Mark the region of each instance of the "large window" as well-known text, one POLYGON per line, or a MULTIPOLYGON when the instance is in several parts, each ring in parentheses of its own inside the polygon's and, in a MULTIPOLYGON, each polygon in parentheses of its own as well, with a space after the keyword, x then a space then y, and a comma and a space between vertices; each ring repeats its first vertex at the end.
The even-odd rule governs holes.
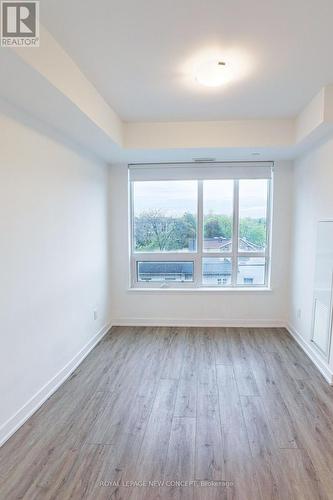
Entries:
POLYGON ((131 200, 131 286, 136 287, 204 288, 261 287, 268 287, 269 275, 270 192, 271 180, 271 169, 266 167, 261 178, 261 169, 228 169, 226 178, 210 178, 216 173, 223 177, 225 170, 207 169, 208 179, 204 178, 206 170, 187 167, 176 172, 174 166, 172 175, 160 174, 158 168, 152 176, 149 172, 130 175, 131 200), (231 178, 234 171, 236 178, 231 178))

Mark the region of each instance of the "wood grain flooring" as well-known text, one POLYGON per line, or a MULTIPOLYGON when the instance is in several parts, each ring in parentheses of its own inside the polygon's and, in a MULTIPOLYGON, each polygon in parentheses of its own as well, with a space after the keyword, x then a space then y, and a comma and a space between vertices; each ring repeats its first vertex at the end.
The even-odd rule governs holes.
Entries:
POLYGON ((333 388, 326 383, 314 366, 284 329, 132 327, 115 327, 96 347, 61 388, 30 418, 0 450, 0 500, 57 500, 78 499, 169 500, 272 500, 333 500, 333 388))

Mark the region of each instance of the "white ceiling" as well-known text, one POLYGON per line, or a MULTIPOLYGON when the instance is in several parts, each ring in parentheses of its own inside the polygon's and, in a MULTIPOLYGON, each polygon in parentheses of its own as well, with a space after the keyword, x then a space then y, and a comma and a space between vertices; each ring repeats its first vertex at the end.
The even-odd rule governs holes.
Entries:
POLYGON ((226 119, 274 118, 295 116, 321 87, 333 82, 332 48, 333 44, 333 0, 126 0, 100 0, 96 2, 84 0, 43 0, 41 7, 41 21, 76 62, 87 77, 124 121, 219 120, 226 119), (193 82, 192 66, 203 56, 217 53, 224 59, 230 58, 241 66, 239 79, 225 87, 208 90, 193 82))

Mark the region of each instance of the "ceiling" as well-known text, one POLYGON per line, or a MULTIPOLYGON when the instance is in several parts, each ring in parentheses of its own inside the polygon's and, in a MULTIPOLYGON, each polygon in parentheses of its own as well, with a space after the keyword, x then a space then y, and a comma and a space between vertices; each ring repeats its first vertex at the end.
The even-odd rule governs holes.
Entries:
POLYGON ((333 4, 332 0, 198 0, 120 0, 100 0, 96 3, 85 0, 43 0, 41 7, 41 21, 73 59, 107 102, 126 121, 157 121, 218 120, 291 117, 297 115, 321 87, 333 82, 332 48, 333 44, 333 4), (193 79, 193 66, 202 59, 215 54, 235 64, 237 77, 232 83, 217 89, 201 88, 193 79))

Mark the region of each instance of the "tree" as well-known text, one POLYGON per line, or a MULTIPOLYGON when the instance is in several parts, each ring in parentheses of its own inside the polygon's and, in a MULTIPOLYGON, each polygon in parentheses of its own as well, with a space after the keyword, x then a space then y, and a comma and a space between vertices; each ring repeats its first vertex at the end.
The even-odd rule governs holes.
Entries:
POLYGON ((266 235, 266 220, 262 218, 255 219, 249 217, 245 218, 240 218, 240 237, 251 243, 252 243, 262 249, 265 245, 266 235))
POLYGON ((222 232, 221 229, 220 222, 218 216, 209 216, 205 219, 204 226, 204 236, 207 238, 213 238, 220 237, 222 232))
POLYGON ((225 215, 220 215, 210 214, 205 217, 204 224, 204 234, 205 238, 215 238, 222 237, 220 238, 230 239, 232 234, 232 220, 231 216, 225 215))
POLYGON ((168 242, 174 230, 174 222, 172 218, 164 216, 164 214, 159 210, 151 210, 142 213, 140 216, 135 218, 135 233, 136 245, 139 249, 150 250, 158 249, 161 251, 165 250, 168 242))
MULTIPOLYGON (((142 213, 135 217, 134 224, 135 244, 136 250, 147 251, 173 251, 190 249, 194 251, 197 231, 197 224, 195 215, 191 213, 185 213, 180 216, 168 216, 160 210, 151 210, 142 213)), ((263 218, 248 218, 241 218, 239 231, 240 237, 250 243, 262 248, 264 247, 266 238, 266 220, 263 218)), ((232 217, 227 215, 208 214, 204 220, 204 238, 218 238, 231 239, 232 235, 232 217)))
POLYGON ((160 210, 151 210, 142 213, 135 218, 134 228, 136 249, 143 251, 151 251, 158 250, 163 251, 180 250, 189 248, 190 240, 195 240, 196 234, 196 220, 194 215, 190 213, 186 213, 180 217, 175 217, 167 216, 160 210))
POLYGON ((190 241, 194 241, 196 237, 196 220, 194 215, 190 213, 186 213, 181 217, 175 220, 175 228, 173 236, 169 243, 173 247, 169 250, 175 249, 179 250, 184 249, 189 249, 190 241))

